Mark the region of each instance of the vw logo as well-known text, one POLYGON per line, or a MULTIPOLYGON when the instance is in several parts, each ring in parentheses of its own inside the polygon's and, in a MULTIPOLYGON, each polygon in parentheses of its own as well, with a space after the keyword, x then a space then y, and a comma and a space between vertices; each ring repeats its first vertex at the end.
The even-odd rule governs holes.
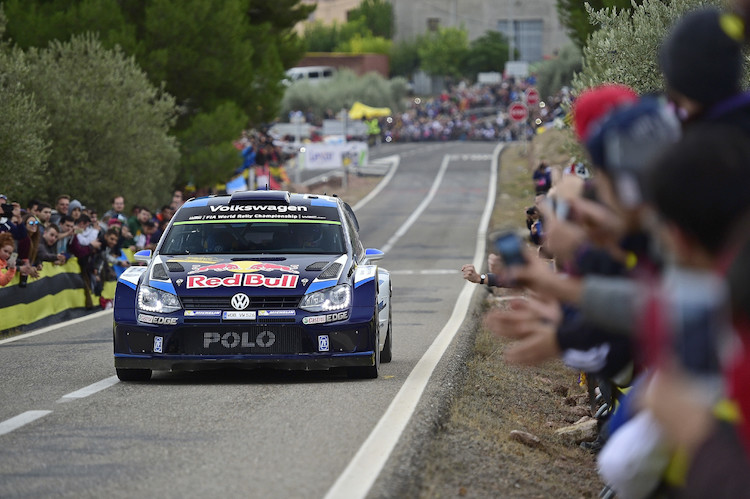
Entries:
POLYGON ((236 293, 231 299, 231 305, 237 310, 242 310, 246 309, 249 305, 250 301, 249 297, 243 293, 236 293))

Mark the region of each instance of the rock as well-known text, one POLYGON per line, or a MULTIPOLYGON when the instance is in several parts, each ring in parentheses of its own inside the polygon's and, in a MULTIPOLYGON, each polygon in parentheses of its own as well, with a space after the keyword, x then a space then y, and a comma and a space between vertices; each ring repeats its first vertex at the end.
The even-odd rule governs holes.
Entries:
POLYGON ((557 430, 554 432, 566 440, 577 445, 585 441, 592 441, 596 439, 598 432, 598 421, 592 418, 587 416, 582 418, 573 425, 564 427, 557 430))
POLYGON ((578 405, 577 397, 569 396, 565 398, 565 404, 569 406, 574 406, 578 405))
POLYGON ((541 440, 536 436, 530 433, 522 431, 516 430, 510 431, 510 436, 512 440, 515 440, 524 444, 531 447, 537 447, 541 446, 541 440))
POLYGON ((574 406, 565 409, 572 415, 580 417, 591 417, 591 412, 587 407, 581 406, 574 406))
POLYGON ((568 395, 568 387, 565 387, 567 386, 561 384, 557 384, 552 388, 552 392, 563 397, 567 397, 568 395))

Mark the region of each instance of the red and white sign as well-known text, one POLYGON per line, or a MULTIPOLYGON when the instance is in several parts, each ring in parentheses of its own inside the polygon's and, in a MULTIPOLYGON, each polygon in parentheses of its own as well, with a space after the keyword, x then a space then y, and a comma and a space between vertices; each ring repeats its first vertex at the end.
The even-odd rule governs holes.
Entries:
POLYGON ((510 105, 508 110, 510 117, 513 121, 518 122, 525 121, 528 117, 528 110, 525 104, 519 102, 515 102, 510 105))
POLYGON ((540 97, 539 93, 537 89, 533 87, 529 87, 525 92, 525 98, 526 102, 529 106, 533 106, 537 105, 540 101, 540 97))

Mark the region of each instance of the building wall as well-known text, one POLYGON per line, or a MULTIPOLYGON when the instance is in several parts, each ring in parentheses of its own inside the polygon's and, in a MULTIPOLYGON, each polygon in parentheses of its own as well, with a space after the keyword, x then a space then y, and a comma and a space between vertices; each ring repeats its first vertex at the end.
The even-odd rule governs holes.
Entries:
POLYGON ((477 38, 489 30, 500 30, 500 24, 512 19, 516 25, 519 21, 542 21, 541 44, 542 56, 549 56, 570 42, 557 16, 556 0, 390 0, 393 5, 396 22, 396 40, 411 40, 427 31, 429 19, 437 20, 439 27, 463 27, 467 29, 470 41, 477 38))
POLYGON ((361 2, 361 0, 303 0, 302 3, 309 4, 317 4, 317 7, 309 20, 317 20, 321 21, 325 24, 331 24, 335 21, 340 24, 347 21, 347 12, 357 7, 361 2))

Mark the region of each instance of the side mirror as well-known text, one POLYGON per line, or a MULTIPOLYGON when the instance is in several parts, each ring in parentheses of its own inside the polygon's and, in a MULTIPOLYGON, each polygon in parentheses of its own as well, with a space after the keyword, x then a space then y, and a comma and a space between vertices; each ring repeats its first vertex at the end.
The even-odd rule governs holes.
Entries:
POLYGON ((384 252, 378 249, 372 248, 367 248, 365 251, 365 259, 368 261, 376 261, 381 259, 385 256, 384 252))
POLYGON ((148 263, 151 261, 152 254, 152 250, 140 250, 134 254, 134 258, 136 261, 148 263))

